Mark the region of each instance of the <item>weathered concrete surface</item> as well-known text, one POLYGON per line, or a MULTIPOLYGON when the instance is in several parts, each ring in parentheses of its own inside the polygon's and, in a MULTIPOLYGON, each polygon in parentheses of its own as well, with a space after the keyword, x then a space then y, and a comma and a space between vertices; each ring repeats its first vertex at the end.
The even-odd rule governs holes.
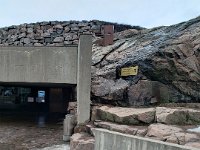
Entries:
POLYGON ((103 129, 93 129, 93 130, 95 137, 95 150, 137 150, 197 150, 199 149, 189 147, 172 144, 154 140, 149 139, 145 138, 128 135, 111 131, 110 131, 103 129))
POLYGON ((64 126, 63 124, 64 128, 63 140, 68 142, 69 140, 70 142, 70 138, 73 132, 74 127, 75 127, 76 122, 75 118, 76 119, 75 115, 73 115, 67 114, 65 117, 64 122, 64 126))
POLYGON ((77 47, 0 47, 0 67, 1 73, 0 78, 0 82, 18 82, 39 83, 63 83, 76 84, 77 78, 76 80, 77 68, 77 47))
POLYGON ((78 104, 77 109, 77 120, 78 124, 84 123, 90 120, 90 107, 91 99, 90 101, 91 82, 91 62, 92 44, 92 36, 90 35, 81 35, 80 37, 78 49, 78 63, 77 82, 77 100, 78 104))

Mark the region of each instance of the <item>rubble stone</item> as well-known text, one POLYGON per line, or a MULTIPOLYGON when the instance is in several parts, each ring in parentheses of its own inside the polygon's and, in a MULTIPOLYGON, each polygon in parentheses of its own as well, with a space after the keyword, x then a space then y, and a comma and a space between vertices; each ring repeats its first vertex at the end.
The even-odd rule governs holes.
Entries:
POLYGON ((77 133, 73 135, 72 136, 70 142, 70 150, 94 150, 94 144, 95 142, 94 137, 93 137, 86 133, 77 133))

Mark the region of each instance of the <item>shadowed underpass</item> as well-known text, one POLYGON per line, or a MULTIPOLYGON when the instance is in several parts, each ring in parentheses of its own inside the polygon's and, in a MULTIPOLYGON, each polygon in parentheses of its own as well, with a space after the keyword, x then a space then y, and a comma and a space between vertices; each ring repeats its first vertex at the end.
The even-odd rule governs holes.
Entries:
MULTIPOLYGON (((52 88, 36 86, 28 87, 30 86, 20 87, 1 86, 0 105, 0 144, 9 145, 13 150, 13 146, 17 150, 38 149, 51 146, 65 144, 62 139, 63 131, 63 120, 67 112, 66 109, 68 104, 67 102, 71 100, 72 92, 72 88, 70 87, 59 88, 57 87, 52 88), (38 99, 38 91, 45 91, 44 102, 35 101, 38 99), (31 99, 34 101, 28 101, 31 99)), ((6 150, 9 148, 5 148, 6 150)))

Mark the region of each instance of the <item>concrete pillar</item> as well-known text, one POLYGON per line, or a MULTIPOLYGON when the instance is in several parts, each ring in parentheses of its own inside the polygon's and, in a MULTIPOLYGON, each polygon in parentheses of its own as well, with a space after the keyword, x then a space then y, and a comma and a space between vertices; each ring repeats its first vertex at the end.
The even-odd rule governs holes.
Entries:
POLYGON ((91 62, 92 44, 92 35, 81 35, 79 39, 78 52, 78 61, 77 80, 77 123, 79 124, 83 124, 89 121, 90 117, 90 107, 91 99, 90 101, 91 82, 91 62))
POLYGON ((70 141, 70 138, 73 133, 73 131, 75 124, 75 117, 76 116, 72 115, 69 114, 65 116, 64 123, 64 130, 63 137, 63 141, 67 141, 66 142, 70 141))

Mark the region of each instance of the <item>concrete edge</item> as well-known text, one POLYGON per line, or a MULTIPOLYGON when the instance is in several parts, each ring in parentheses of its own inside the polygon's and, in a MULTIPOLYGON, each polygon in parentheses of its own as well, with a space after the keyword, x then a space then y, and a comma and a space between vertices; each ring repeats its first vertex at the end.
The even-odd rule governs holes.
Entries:
POLYGON ((126 134, 121 133, 113 131, 107 130, 108 129, 97 128, 93 128, 91 129, 95 137, 95 132, 101 132, 113 134, 127 137, 137 139, 139 140, 151 142, 165 145, 169 146, 173 146, 174 147, 186 149, 191 150, 200 150, 197 148, 186 146, 175 144, 161 141, 147 138, 137 136, 126 134))

